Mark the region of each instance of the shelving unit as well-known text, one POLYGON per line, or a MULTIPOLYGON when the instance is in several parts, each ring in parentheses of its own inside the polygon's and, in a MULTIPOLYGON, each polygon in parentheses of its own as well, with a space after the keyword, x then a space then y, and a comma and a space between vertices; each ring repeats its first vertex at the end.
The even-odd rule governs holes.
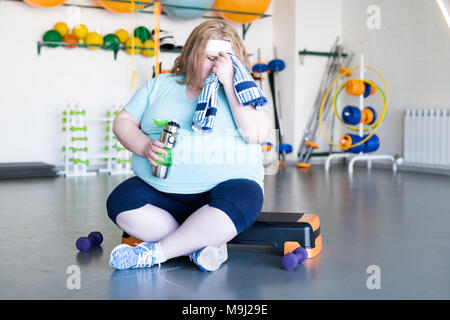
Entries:
MULTIPOLYGON (((113 51, 114 60, 117 60, 117 55, 120 50, 132 49, 132 47, 127 47, 120 44, 117 50, 112 50, 102 45, 71 43, 62 42, 44 41, 37 41, 37 52, 40 56, 43 47, 50 45, 63 46, 75 46, 78 48, 99 47, 104 50, 113 51)), ((169 4, 164 4, 164 6, 182 9, 193 10, 199 10, 209 12, 219 12, 240 14, 255 15, 259 16, 262 18, 271 17, 271 15, 252 12, 248 12, 229 10, 221 10, 217 9, 188 6, 175 5, 169 4)), ((139 5, 146 5, 141 9, 135 12, 154 14, 154 11, 144 10, 154 6, 154 2, 151 3, 139 1, 134 1, 134 4, 139 5)), ((73 6, 85 8, 106 10, 101 6, 95 6, 67 3, 63 3, 62 6, 73 6)), ((242 38, 245 39, 245 36, 249 29, 252 23, 251 22, 246 24, 242 24, 242 38)), ((160 52, 173 53, 181 53, 181 49, 166 50, 159 48, 160 52)), ((102 1, 128 3, 132 3, 132 1, 126 0, 104 0, 102 1)), ((224 19, 217 16, 203 16, 203 18, 207 18, 224 19)), ((148 50, 148 48, 138 47, 134 48, 139 49, 148 50)), ((22 0, 7 0, 10 1, 17 1, 22 2, 22 0)), ((163 11, 162 14, 166 14, 163 11)), ((69 49, 75 49, 74 47, 69 49)))
MULTIPOLYGON (((37 44, 37 52, 39 56, 41 53, 42 47, 44 47, 48 45, 66 46, 67 45, 74 46, 82 48, 95 47, 100 47, 101 49, 113 52, 114 56, 114 60, 118 59, 117 58, 118 52, 122 50, 124 51, 127 49, 132 49, 132 47, 128 47, 123 45, 119 45, 118 49, 114 50, 108 49, 102 45, 89 44, 89 45, 85 44, 69 43, 64 42, 44 41, 38 41, 37 44)), ((177 53, 181 53, 181 49, 168 50, 164 49, 160 49, 161 52, 177 53)), ((139 47, 135 46, 134 48, 136 49, 149 50, 149 48, 139 47)), ((76 48, 72 48, 68 50, 75 49, 76 48)))

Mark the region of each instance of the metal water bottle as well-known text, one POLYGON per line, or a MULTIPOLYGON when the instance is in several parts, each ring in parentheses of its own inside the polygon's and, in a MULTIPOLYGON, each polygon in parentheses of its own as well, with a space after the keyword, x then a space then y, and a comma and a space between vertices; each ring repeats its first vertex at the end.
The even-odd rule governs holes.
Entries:
POLYGON ((178 136, 178 132, 181 126, 173 120, 168 122, 166 121, 162 122, 153 120, 158 125, 164 125, 164 128, 162 132, 160 137, 160 141, 164 144, 164 148, 167 152, 167 155, 157 153, 157 155, 163 158, 163 161, 159 161, 155 160, 158 165, 152 168, 152 175, 155 177, 164 179, 168 176, 170 168, 172 164, 172 155, 175 144, 178 136))

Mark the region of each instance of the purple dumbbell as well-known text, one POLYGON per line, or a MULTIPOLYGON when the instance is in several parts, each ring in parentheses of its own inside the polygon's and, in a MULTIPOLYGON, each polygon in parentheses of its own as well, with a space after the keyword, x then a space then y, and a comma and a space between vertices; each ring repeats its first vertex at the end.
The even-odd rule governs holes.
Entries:
POLYGON ((97 231, 96 231, 89 233, 88 237, 80 237, 76 242, 76 246, 80 251, 85 252, 89 251, 93 246, 96 246, 101 244, 103 240, 103 237, 101 233, 97 231))
POLYGON ((305 261, 308 257, 307 251, 303 248, 302 247, 298 247, 291 253, 289 253, 283 256, 281 260, 281 265, 284 269, 289 271, 295 268, 299 264, 305 261))

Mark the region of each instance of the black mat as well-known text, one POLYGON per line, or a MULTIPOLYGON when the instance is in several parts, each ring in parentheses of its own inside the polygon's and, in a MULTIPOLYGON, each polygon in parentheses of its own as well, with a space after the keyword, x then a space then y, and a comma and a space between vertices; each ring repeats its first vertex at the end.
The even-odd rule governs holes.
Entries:
POLYGON ((42 162, 27 162, 25 163, 0 163, 0 179, 30 178, 41 177, 56 177, 57 175, 54 165, 47 164, 42 162))

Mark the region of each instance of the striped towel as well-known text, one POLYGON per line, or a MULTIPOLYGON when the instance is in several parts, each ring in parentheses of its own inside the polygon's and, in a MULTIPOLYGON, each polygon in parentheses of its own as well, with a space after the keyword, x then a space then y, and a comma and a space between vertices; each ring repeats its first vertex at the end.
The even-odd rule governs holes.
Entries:
MULTIPOLYGON (((213 73, 206 80, 203 88, 199 97, 196 109, 194 115, 192 127, 195 132, 212 132, 213 127, 218 105, 218 91, 220 84, 217 75, 213 73)), ((241 104, 244 106, 252 105, 258 110, 267 104, 267 99, 259 88, 246 68, 233 54, 229 53, 232 60, 235 73, 234 80, 234 86, 237 97, 241 104)))

